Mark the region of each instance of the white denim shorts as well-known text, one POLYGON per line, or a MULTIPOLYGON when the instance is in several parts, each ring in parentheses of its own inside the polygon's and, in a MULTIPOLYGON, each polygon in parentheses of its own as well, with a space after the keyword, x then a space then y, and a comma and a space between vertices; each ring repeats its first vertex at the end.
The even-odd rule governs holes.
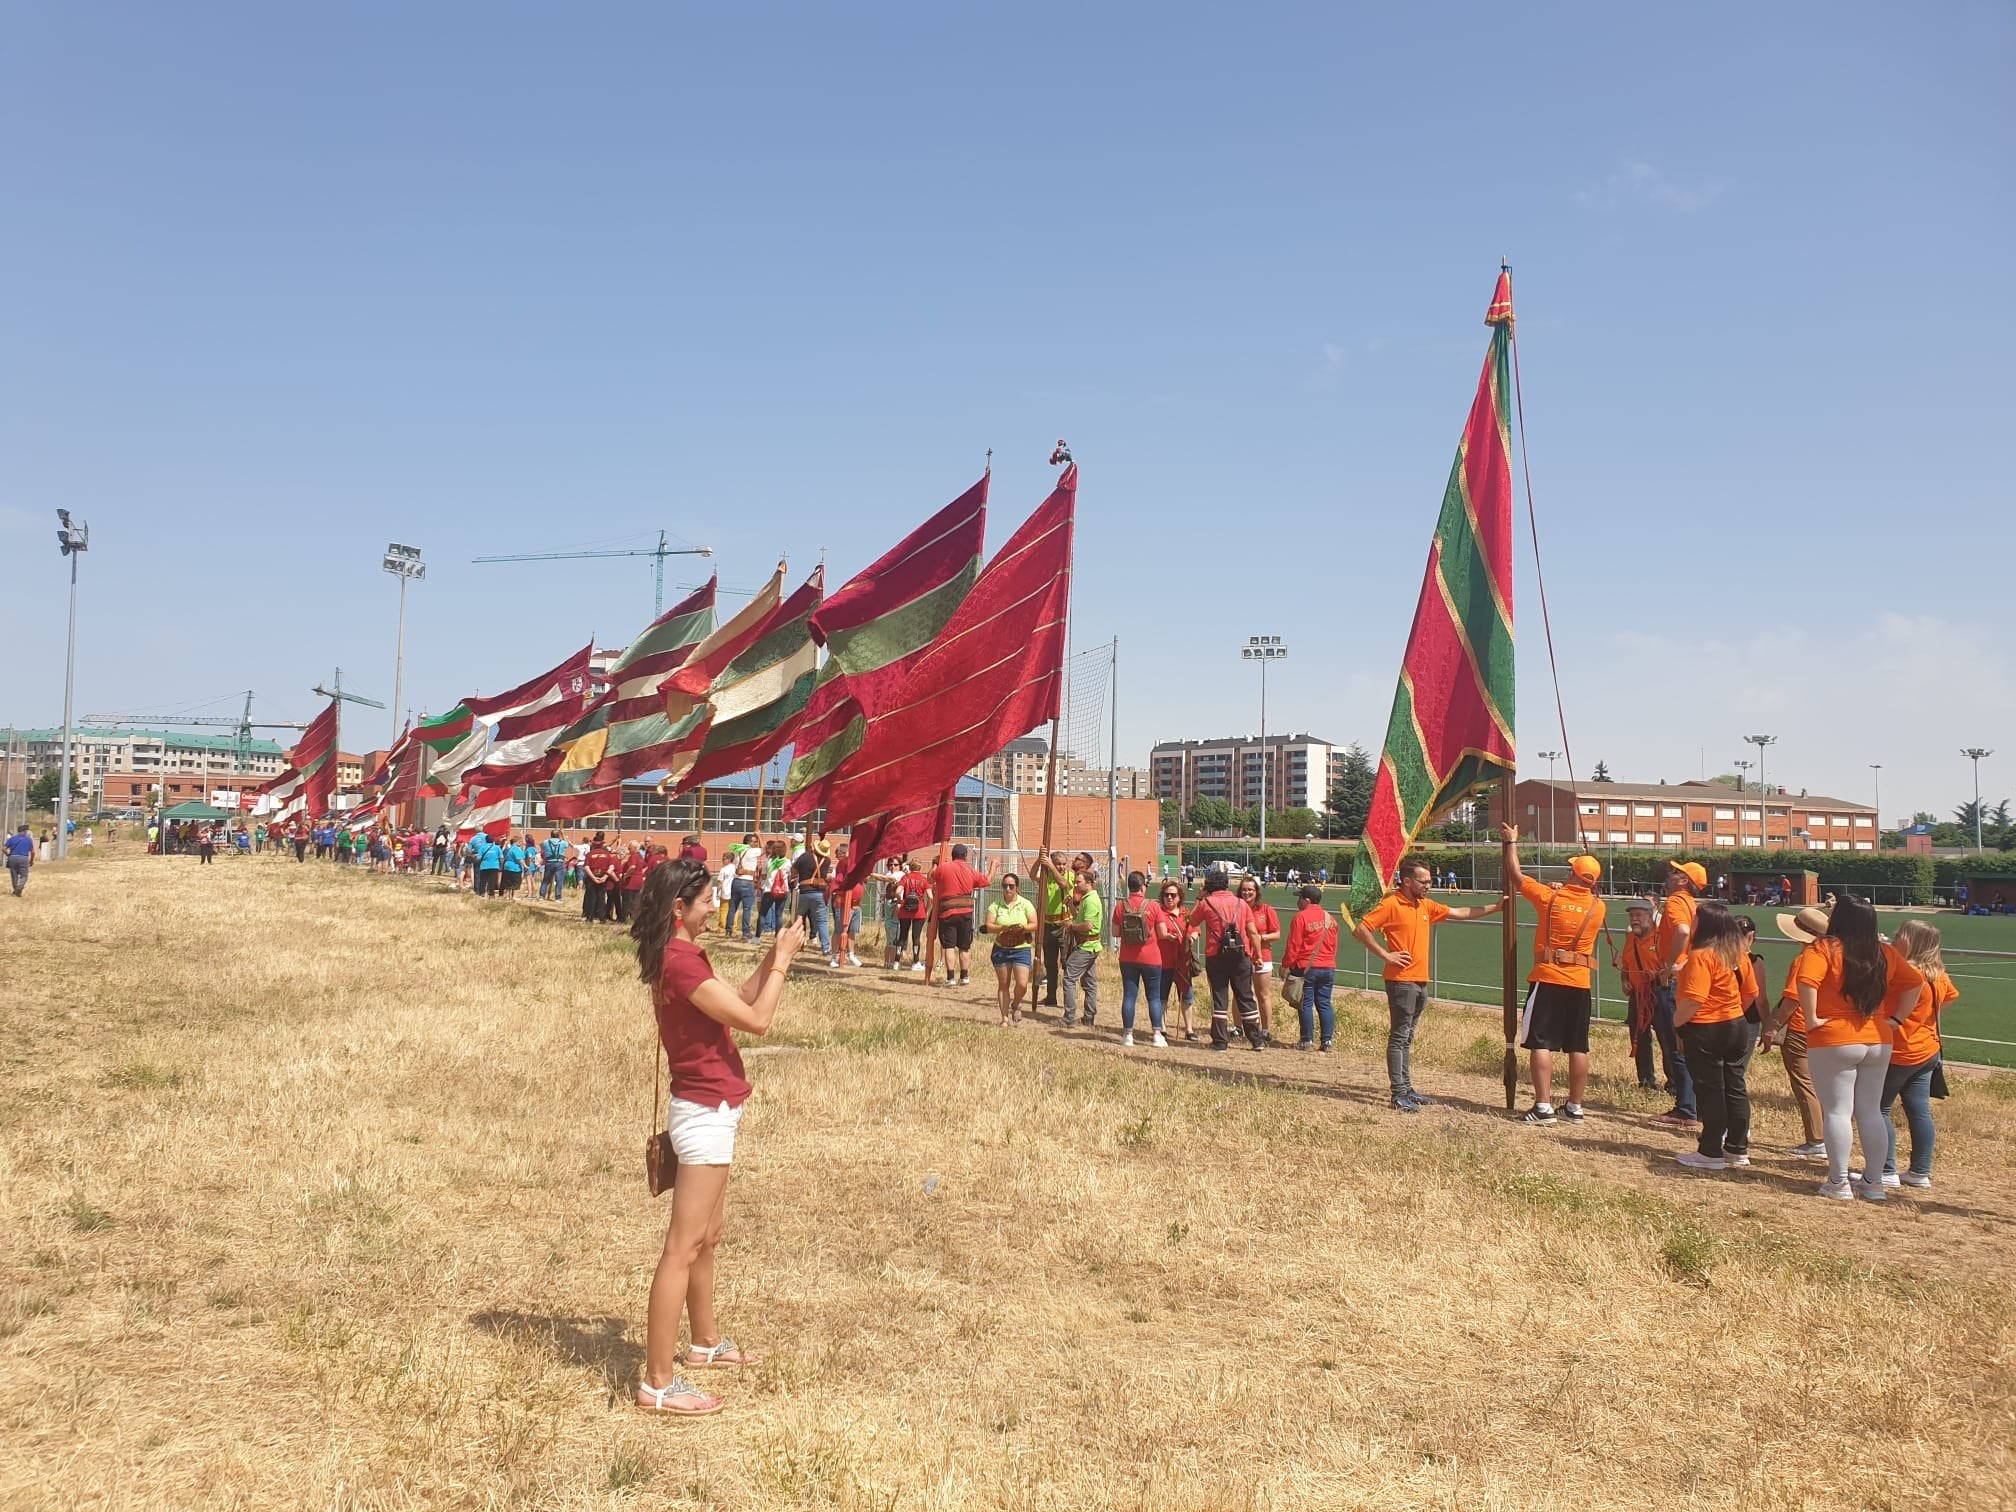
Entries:
POLYGON ((699 1166, 731 1166, 737 1128, 743 1110, 723 1102, 717 1108, 674 1097, 669 1100, 667 1126, 676 1156, 681 1164, 699 1166))

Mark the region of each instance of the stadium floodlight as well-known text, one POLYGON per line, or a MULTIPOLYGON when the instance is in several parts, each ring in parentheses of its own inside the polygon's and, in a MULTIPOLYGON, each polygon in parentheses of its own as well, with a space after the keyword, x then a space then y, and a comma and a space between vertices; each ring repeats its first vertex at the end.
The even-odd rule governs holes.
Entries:
POLYGON ((1976 853, 1983 851, 1982 832, 1982 815, 1979 779, 1979 760, 1994 755, 1993 749, 1971 747, 1962 749, 1961 754, 1969 758, 1973 764, 1974 792, 1975 846, 1976 853))
POLYGON ((397 635, 395 645, 395 681, 392 705, 392 743, 396 743, 401 732, 401 706, 403 690, 403 640, 406 588, 409 581, 424 580, 426 571, 421 549, 395 542, 387 544, 381 565, 383 571, 397 577, 400 583, 397 635))
POLYGON ((1765 753, 1770 744, 1776 743, 1778 736, 1770 734, 1751 734, 1745 736, 1744 740, 1758 749, 1757 767, 1758 771, 1760 815, 1760 850, 1768 850, 1768 785, 1765 774, 1765 753))
POLYGON ((75 655, 78 557, 89 548, 89 526, 81 521, 74 522, 68 510, 59 508, 56 512, 59 519, 57 537, 62 555, 70 561, 69 613, 64 702, 64 729, 56 818, 56 858, 67 858, 69 846, 69 810, 72 787, 73 747, 74 665, 75 655))
POLYGON ((1288 648, 1279 635, 1266 636, 1251 636, 1241 652, 1243 659, 1259 663, 1261 686, 1260 715, 1260 847, 1264 851, 1267 839, 1267 780, 1270 757, 1266 743, 1266 674, 1268 663, 1288 657, 1288 648))

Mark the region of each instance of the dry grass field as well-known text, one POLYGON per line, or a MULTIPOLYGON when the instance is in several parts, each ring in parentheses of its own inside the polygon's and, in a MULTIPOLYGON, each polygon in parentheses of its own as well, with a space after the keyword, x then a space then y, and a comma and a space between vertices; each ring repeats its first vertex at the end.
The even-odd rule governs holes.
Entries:
MULTIPOLYGON (((111 854, 37 871, 27 899, 0 908, 0 1507, 1164 1509, 2011 1506, 2016 1492, 2016 1078, 1966 1079, 1942 1106, 1937 1188, 1877 1207, 1817 1201, 1814 1168, 1764 1153, 1750 1173, 1685 1177, 1636 1089, 1605 1078, 1586 1127, 1529 1130, 1499 1116, 1493 1023, 1452 1009, 1431 1012, 1417 1080, 1450 1104, 1410 1119, 1382 1107, 1383 1007, 1350 999, 1336 1055, 1117 1051, 1109 1034, 994 1029, 984 1000, 808 970, 757 1054, 721 1258, 724 1326, 769 1359, 711 1420, 653 1422, 629 1408, 665 1210, 642 1186, 652 1056, 645 1003, 617 934, 413 882, 234 856, 216 866, 111 854)), ((1791 1143, 1776 1062, 1760 1063, 1760 1146, 1791 1143)))

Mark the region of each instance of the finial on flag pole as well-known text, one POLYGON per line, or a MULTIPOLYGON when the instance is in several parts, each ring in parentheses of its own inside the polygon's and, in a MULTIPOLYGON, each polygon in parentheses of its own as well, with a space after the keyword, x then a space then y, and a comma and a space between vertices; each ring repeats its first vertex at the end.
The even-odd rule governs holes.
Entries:
POLYGON ((1063 438, 1059 438, 1049 460, 1051 466, 1067 466, 1071 464, 1073 459, 1067 444, 1063 438))
POLYGON ((993 450, 990 446, 986 451, 986 456, 985 475, 991 478, 991 471, 993 450))

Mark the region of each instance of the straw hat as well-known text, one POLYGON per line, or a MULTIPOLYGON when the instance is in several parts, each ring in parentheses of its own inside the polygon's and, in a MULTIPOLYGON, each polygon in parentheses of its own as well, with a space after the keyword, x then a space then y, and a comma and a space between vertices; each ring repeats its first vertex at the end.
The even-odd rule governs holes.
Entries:
POLYGON ((1775 918, 1779 929, 1787 938, 1802 943, 1811 943, 1827 934, 1831 922, 1826 910, 1813 906, 1806 906, 1794 913, 1780 913, 1775 918))

